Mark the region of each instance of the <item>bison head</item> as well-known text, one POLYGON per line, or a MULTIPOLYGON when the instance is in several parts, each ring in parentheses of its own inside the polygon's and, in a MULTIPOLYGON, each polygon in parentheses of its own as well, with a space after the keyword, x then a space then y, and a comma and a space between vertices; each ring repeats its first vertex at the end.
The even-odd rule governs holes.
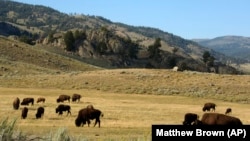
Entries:
POLYGON ((79 118, 76 118, 75 123, 77 127, 80 127, 83 123, 83 125, 86 124, 86 121, 79 118))

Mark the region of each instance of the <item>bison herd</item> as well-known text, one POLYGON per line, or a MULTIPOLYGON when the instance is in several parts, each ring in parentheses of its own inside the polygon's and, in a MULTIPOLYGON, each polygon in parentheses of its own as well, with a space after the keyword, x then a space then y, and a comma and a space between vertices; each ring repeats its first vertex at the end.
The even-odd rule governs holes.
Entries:
MULTIPOLYGON (((200 119, 199 115, 195 113, 186 113, 184 116, 184 121, 181 123, 184 125, 243 125, 242 121, 238 118, 230 115, 228 114, 232 113, 232 109, 231 108, 227 108, 224 114, 215 112, 216 108, 216 104, 211 102, 209 103, 205 103, 202 108, 202 110, 204 113, 200 119)), ((90 104, 85 107, 84 107, 78 111, 78 114, 75 120, 75 126, 78 127, 82 127, 86 124, 90 125, 91 121, 91 120, 95 120, 94 127, 98 124, 99 129, 101 123, 100 119, 104 114, 98 109, 94 108, 94 106, 90 104)), ((26 120, 29 109, 25 106, 32 105, 34 105, 34 98, 29 97, 23 99, 21 103, 20 100, 17 96, 13 102, 13 108, 14 110, 18 110, 20 106, 20 105, 24 105, 23 109, 22 107, 21 118, 26 120)), ((77 94, 73 94, 72 97, 68 95, 59 95, 59 96, 56 100, 57 103, 63 102, 65 101, 70 102, 71 99, 73 103, 74 102, 79 102, 81 98, 81 95, 77 94)), ((55 108, 55 113, 58 113, 59 117, 60 116, 64 113, 62 112, 67 112, 67 116, 72 114, 71 113, 71 106, 66 104, 60 104, 55 108)), ((35 114, 36 119, 42 118, 42 115, 43 117, 45 111, 44 107, 39 107, 38 106, 36 116, 35 114)), ((37 98, 37 103, 41 102, 45 103, 45 98, 41 97, 37 98)))
MULTIPOLYGON (((94 106, 90 104, 83 108, 79 110, 78 114, 75 120, 75 126, 78 127, 82 127, 86 124, 90 125, 91 121, 90 123, 91 120, 95 120, 94 127, 95 127, 97 123, 99 128, 100 128, 100 122, 101 124, 100 117, 102 117, 104 114, 98 109, 94 108, 94 106)), ((69 103, 70 103, 70 99, 73 102, 80 102, 80 99, 83 97, 79 94, 74 93, 72 96, 66 95, 65 94, 59 95, 59 96, 56 100, 57 104, 58 102, 59 104, 55 109, 55 113, 56 113, 60 116, 64 115, 63 114, 63 112, 67 112, 67 116, 70 115, 71 115, 71 106, 67 104, 63 104, 64 102, 65 101, 69 103)), ((14 110, 18 110, 20 108, 20 104, 21 105, 25 106, 21 109, 21 119, 26 119, 28 114, 29 109, 28 107, 29 105, 33 106, 34 104, 34 98, 30 97, 23 98, 22 102, 18 97, 16 97, 13 102, 13 108, 14 110)), ((37 119, 42 118, 45 112, 45 108, 41 106, 36 109, 37 111, 35 115, 36 120, 37 119)), ((45 103, 45 98, 43 97, 39 97, 36 102, 39 103, 41 103, 39 102, 45 103)))
POLYGON ((233 116, 231 116, 228 114, 232 112, 232 110, 231 108, 227 108, 224 114, 220 113, 216 113, 215 110, 216 104, 212 103, 205 103, 202 109, 203 112, 206 112, 202 115, 201 119, 199 119, 199 115, 195 113, 186 113, 184 116, 183 126, 184 125, 243 125, 242 121, 238 118, 233 116))

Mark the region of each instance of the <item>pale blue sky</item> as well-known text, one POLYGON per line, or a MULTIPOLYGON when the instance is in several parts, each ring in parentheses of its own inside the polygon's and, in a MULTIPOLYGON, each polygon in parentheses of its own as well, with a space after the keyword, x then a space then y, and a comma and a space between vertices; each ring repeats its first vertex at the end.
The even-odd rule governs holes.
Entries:
POLYGON ((31 4, 48 6, 61 12, 69 14, 70 13, 75 13, 89 15, 101 16, 114 22, 119 22, 130 25, 139 26, 143 26, 157 28, 162 30, 187 39, 202 38, 214 38, 220 36, 233 35, 250 37, 250 0, 13 0, 16 1, 31 4))

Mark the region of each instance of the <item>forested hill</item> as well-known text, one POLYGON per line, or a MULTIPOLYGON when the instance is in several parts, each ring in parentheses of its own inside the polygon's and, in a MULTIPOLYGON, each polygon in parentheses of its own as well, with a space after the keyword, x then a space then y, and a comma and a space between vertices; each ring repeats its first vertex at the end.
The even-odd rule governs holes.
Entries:
POLYGON ((85 58, 104 60, 112 67, 136 67, 159 68, 172 68, 175 66, 179 66, 179 68, 206 72, 209 70, 207 65, 204 61, 204 53, 209 52, 211 56, 223 70, 222 73, 236 73, 235 69, 223 64, 229 60, 234 61, 234 59, 226 56, 211 49, 203 47, 190 40, 186 40, 173 34, 150 27, 137 27, 128 25, 121 23, 115 23, 109 20, 99 16, 87 16, 83 14, 66 14, 51 8, 39 5, 31 5, 12 1, 0 0, 1 9, 0 10, 0 18, 1 24, 14 29, 13 26, 21 31, 14 32, 6 32, 10 29, 5 27, 5 30, 0 30, 0 34, 7 37, 13 35, 17 36, 23 41, 33 45, 37 45, 52 46, 59 49, 65 49, 77 56, 85 58), (25 33, 27 32, 30 34, 20 35, 16 33, 25 33))

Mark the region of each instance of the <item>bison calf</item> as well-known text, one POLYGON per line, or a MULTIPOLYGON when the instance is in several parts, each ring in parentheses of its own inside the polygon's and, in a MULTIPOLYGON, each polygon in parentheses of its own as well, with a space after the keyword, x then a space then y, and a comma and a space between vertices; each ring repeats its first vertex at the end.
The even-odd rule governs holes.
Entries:
POLYGON ((71 116, 71 107, 69 105, 65 105, 61 104, 57 106, 59 107, 56 108, 56 113, 59 113, 59 115, 62 115, 64 111, 67 111, 67 117, 69 113, 71 116))
POLYGON ((39 107, 37 110, 36 117, 36 119, 40 118, 44 115, 44 111, 45 111, 43 107, 39 107))
POLYGON ((227 108, 225 112, 225 114, 228 114, 232 112, 232 109, 231 108, 227 108))
POLYGON ((41 97, 40 96, 37 100, 37 103, 41 102, 45 103, 45 98, 41 97))
POLYGON ((28 108, 26 107, 25 106, 22 110, 22 114, 21 115, 22 119, 26 119, 28 112, 28 108))

